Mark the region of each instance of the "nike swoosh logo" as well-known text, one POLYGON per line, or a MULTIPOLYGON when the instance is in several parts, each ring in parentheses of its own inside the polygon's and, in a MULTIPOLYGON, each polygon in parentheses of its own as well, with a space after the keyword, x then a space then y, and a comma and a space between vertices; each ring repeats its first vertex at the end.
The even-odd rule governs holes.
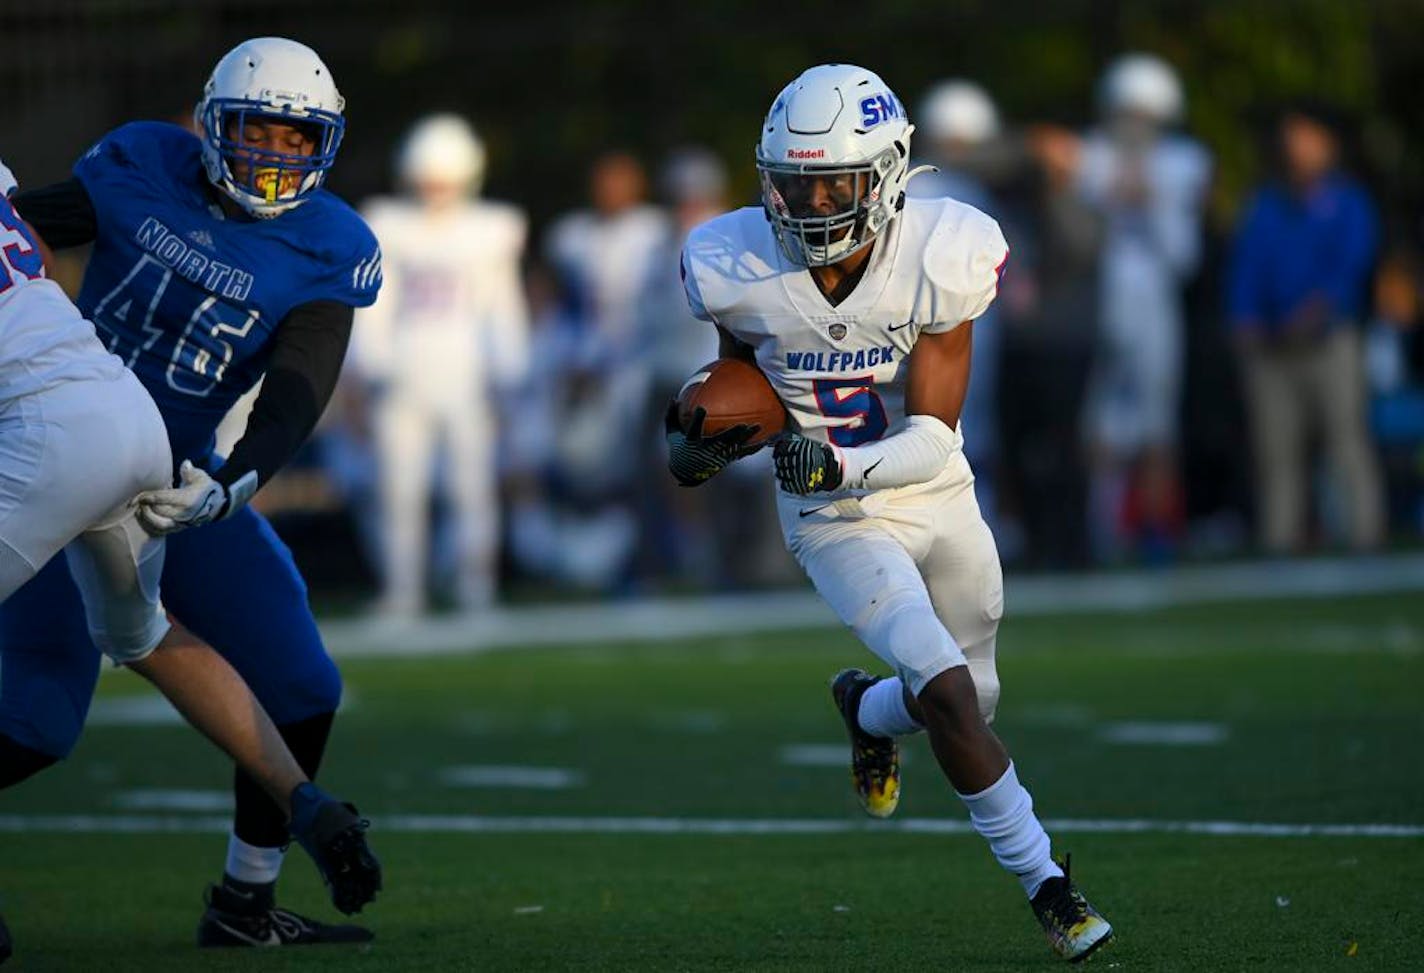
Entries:
POLYGON ((868 478, 872 471, 882 463, 884 458, 883 457, 864 470, 862 474, 862 478, 868 478))
POLYGON ((905 322, 898 325, 892 325, 887 328, 888 332, 893 332, 915 324, 912 318, 911 320, 905 322))
POLYGON ((254 937, 224 922, 220 919, 214 918, 215 924, 237 938, 255 946, 282 946, 282 939, 275 929, 269 928, 266 940, 254 937))
POLYGON ((798 516, 804 518, 825 509, 832 504, 823 504, 815 507, 798 511, 798 516))

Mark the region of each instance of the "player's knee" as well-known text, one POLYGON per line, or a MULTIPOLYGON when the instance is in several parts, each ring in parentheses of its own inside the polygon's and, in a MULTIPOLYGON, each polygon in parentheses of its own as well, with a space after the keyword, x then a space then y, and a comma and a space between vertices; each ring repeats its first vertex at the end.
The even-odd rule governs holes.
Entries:
POLYGON ((965 660, 955 641, 938 618, 927 600, 891 596, 862 628, 861 636, 872 649, 892 662, 902 679, 915 695, 937 674, 955 666, 963 665, 965 660))
POLYGON ((927 722, 932 722, 942 732, 954 735, 970 735, 979 731, 984 723, 977 688, 967 665, 962 663, 938 674, 929 680, 916 696, 927 722))
POLYGON ((310 658, 305 666, 295 667, 287 674, 277 698, 263 698, 268 692, 259 694, 259 699, 277 724, 285 724, 305 720, 317 715, 335 712, 340 704, 343 691, 343 681, 337 666, 323 651, 319 656, 310 658))
POLYGON ((992 723, 1000 697, 1000 684, 995 665, 991 660, 986 661, 970 659, 968 666, 978 700, 979 711, 985 723, 992 723))
POLYGON ((5 734, 0 733, 0 791, 17 784, 59 761, 60 757, 36 749, 20 742, 5 734))
POLYGON ((0 778, 7 778, 1 786, 8 786, 69 755, 79 740, 86 712, 79 711, 74 700, 64 686, 31 680, 26 683, 25 705, 21 710, 9 699, 0 709, 0 739, 14 744, 17 750, 0 746, 0 778), (37 763, 26 752, 34 752, 44 759, 37 763))

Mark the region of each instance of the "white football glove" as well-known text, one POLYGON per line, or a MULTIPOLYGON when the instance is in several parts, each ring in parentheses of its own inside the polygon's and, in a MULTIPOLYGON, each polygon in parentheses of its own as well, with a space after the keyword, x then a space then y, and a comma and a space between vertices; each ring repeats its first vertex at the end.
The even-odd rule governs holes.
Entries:
POLYGON ((184 460, 179 471, 180 483, 178 487, 143 492, 136 497, 137 515, 141 523, 151 535, 160 536, 184 529, 199 526, 221 518, 229 512, 230 502, 227 489, 203 470, 198 468, 190 461, 184 460))

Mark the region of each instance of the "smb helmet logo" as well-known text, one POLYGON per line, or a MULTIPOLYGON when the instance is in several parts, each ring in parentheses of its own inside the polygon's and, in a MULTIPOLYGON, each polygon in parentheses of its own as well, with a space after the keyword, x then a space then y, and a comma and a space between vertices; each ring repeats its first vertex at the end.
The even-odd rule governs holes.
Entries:
POLYGON ((863 98, 858 104, 861 114, 861 124, 863 129, 870 129, 882 123, 902 116, 902 111, 893 94, 887 91, 863 98))

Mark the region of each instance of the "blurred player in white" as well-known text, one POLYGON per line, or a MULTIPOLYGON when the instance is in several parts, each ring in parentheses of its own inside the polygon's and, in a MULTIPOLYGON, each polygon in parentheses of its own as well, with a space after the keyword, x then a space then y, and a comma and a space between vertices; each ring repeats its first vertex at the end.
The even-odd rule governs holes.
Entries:
MULTIPOLYGON (((989 189, 975 169, 983 167, 982 157, 991 153, 1003 132, 999 114, 991 97, 980 85, 965 79, 952 79, 935 84, 925 96, 919 116, 931 149, 927 157, 939 170, 922 176, 907 190, 909 197, 951 198, 992 215, 999 211, 989 189)), ((990 307, 981 318, 972 362, 969 388, 963 410, 969 421, 964 428, 964 453, 977 470, 976 496, 987 521, 998 529, 996 486, 996 468, 999 462, 999 420, 997 403, 1003 339, 995 308, 990 307)))
MULTIPOLYGON (((723 353, 754 360, 778 392, 795 429, 777 441, 774 453, 782 528, 788 547, 836 614, 897 674, 878 680, 855 668, 836 676, 831 691, 851 736, 853 781, 868 813, 885 818, 897 807, 900 783, 897 737, 926 730, 942 769, 1001 865, 1018 878, 1056 953, 1078 960, 1108 940, 1112 927, 1088 905, 1050 854, 1050 843, 1003 745, 989 727, 999 695, 994 646, 1002 607, 1002 577, 994 542, 977 506, 958 425, 969 377, 972 326, 993 301, 1009 251, 996 223, 978 210, 950 199, 905 199, 912 128, 900 103, 882 79, 861 67, 828 64, 808 70, 782 91, 765 119, 756 155, 765 204, 728 213, 692 231, 682 262, 693 313, 719 327, 723 353)), ((715 437, 688 438, 673 422, 669 430, 669 467, 685 486, 702 483, 742 452, 754 429, 736 426, 715 437)))
POLYGON ((470 126, 459 116, 444 114, 421 119, 407 137, 398 160, 399 177, 407 198, 372 200, 364 212, 382 247, 385 282, 375 306, 363 313, 353 335, 352 361, 373 392, 374 425, 380 470, 384 560, 382 609, 393 614, 415 614, 425 606, 430 502, 438 448, 442 447, 455 520, 455 598, 462 608, 479 608, 492 602, 496 593, 496 562, 500 523, 497 492, 495 389, 517 383, 527 366, 528 315, 519 272, 528 229, 525 215, 514 206, 476 198, 485 170, 486 152, 470 126))
MULTIPOLYGON (((117 664, 128 666, 155 684, 194 726, 215 742, 256 779, 288 817, 292 835, 311 853, 343 911, 359 911, 380 886, 380 868, 364 845, 365 824, 350 806, 331 799, 308 780, 269 718, 236 671, 212 649, 169 621, 158 594, 166 542, 144 531, 134 498, 170 488, 174 466, 163 419, 149 394, 131 371, 99 342, 93 326, 45 272, 42 244, 16 213, 8 199, 17 187, 12 172, 0 161, 0 603, 9 598, 62 550, 82 598, 87 625, 94 644, 117 664)), ((32 754, 6 737, 1 790, 36 771, 32 754)), ((9 933, 0 921, 0 962, 11 954, 9 933)))
POLYGON ((1182 516, 1176 454, 1184 361, 1184 287, 1200 260, 1202 210, 1211 172, 1210 156, 1197 142, 1170 130, 1183 115, 1184 99, 1179 79, 1166 63, 1151 55, 1131 54, 1114 61, 1102 79, 1100 95, 1103 125, 1083 140, 1076 164, 1076 184, 1081 197, 1104 215, 1106 234, 1100 267, 1099 350, 1088 394, 1086 421, 1093 469, 1090 501, 1091 535, 1101 558, 1110 560, 1125 553, 1124 506, 1129 488, 1135 485, 1145 553, 1170 555, 1182 516))

